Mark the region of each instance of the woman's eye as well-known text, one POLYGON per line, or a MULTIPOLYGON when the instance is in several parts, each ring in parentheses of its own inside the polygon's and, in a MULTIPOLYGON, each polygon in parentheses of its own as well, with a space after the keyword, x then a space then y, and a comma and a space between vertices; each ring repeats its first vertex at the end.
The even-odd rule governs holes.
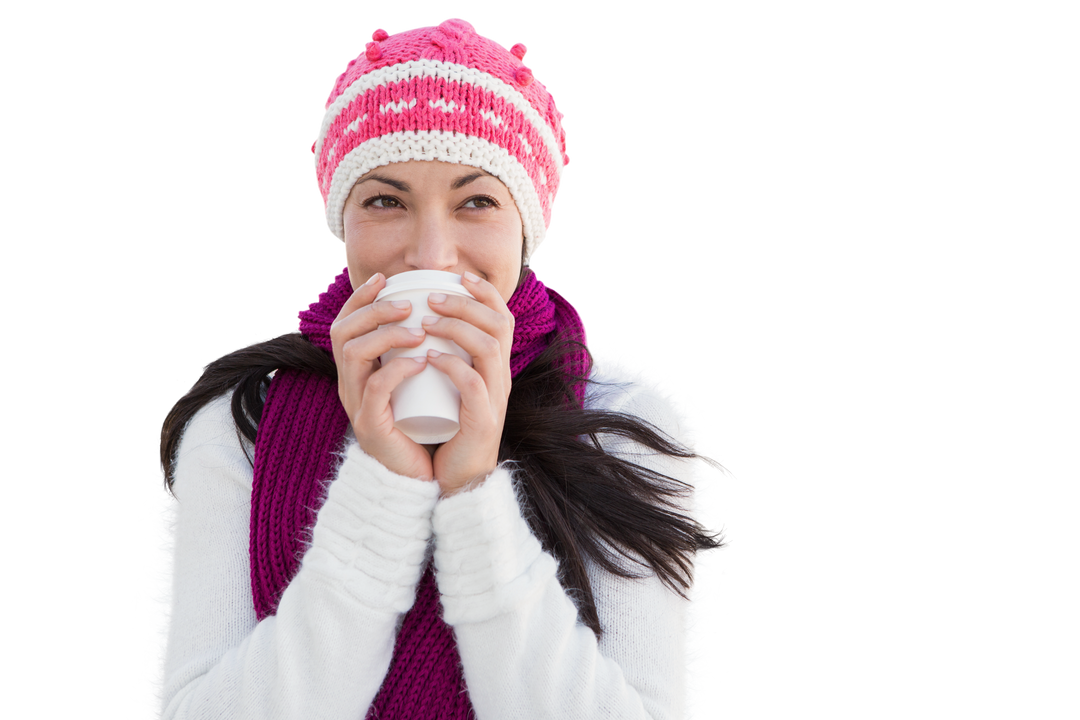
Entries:
POLYGON ((470 198, 468 202, 465 205, 479 201, 486 204, 480 206, 478 209, 486 209, 489 207, 498 207, 499 203, 485 195, 481 195, 476 198, 470 198))
MULTIPOLYGON (((364 203, 364 207, 367 207, 371 204, 378 201, 389 201, 393 203, 397 202, 397 198, 393 198, 389 195, 377 195, 373 198, 364 203)), ((380 209, 389 209, 396 206, 392 205, 389 207, 382 207, 375 205, 380 209)), ((400 205, 402 203, 396 203, 400 205)))

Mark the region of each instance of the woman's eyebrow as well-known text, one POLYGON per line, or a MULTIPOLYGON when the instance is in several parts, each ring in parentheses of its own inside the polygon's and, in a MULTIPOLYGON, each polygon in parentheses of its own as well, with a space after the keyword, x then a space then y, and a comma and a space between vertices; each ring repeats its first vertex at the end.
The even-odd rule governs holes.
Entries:
MULTIPOLYGON (((404 192, 413 192, 413 188, 406 182, 382 175, 377 174, 369 175, 355 185, 371 180, 378 180, 396 188, 404 192)), ((481 170, 480 172, 463 175, 450 183, 450 190, 459 190, 468 185, 474 180, 479 177, 496 177, 481 170)))

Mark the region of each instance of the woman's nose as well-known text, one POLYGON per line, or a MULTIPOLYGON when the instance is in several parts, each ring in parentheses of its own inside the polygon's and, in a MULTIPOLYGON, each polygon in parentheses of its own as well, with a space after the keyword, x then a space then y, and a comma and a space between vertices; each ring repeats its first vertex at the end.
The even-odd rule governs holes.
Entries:
POLYGON ((457 265, 457 255, 456 248, 446 223, 437 218, 426 218, 416 224, 415 234, 409 246, 409 256, 405 258, 408 265, 416 269, 452 271, 457 265))

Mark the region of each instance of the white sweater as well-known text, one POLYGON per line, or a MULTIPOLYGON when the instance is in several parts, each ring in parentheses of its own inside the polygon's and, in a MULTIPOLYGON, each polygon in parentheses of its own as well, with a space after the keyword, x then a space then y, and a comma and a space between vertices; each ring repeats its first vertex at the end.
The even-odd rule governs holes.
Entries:
MULTIPOLYGON (((471 701, 479 720, 610 718, 680 719, 683 713, 685 666, 684 633, 685 601, 653 577, 629 581, 590 565, 589 572, 603 634, 601 641, 577 619, 575 606, 556 578, 556 561, 543 550, 521 515, 510 470, 501 466, 477 488, 440 500, 437 484, 396 475, 362 452, 351 435, 297 575, 284 592, 277 613, 257 623, 250 584, 249 531, 252 470, 236 434, 227 395, 202 408, 187 428, 178 451, 174 488, 177 499, 173 603, 164 672, 162 718, 362 720, 389 667, 399 621, 413 603, 416 587, 432 545, 444 619, 454 630, 471 701)), ((674 415, 665 400, 637 384, 589 390, 588 405, 633 414, 679 437, 674 415)), ((650 454, 633 459, 674 476, 690 470, 686 463, 650 454)), ((626 441, 605 446, 609 452, 634 453, 626 441)))

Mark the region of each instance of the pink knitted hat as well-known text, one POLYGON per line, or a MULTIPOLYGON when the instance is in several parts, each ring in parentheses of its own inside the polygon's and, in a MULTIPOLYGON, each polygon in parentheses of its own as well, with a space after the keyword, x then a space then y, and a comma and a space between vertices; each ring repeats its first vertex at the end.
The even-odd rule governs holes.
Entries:
POLYGON ((561 117, 550 94, 522 63, 526 46, 517 43, 510 51, 480 35, 464 20, 448 20, 440 25, 391 35, 377 29, 364 54, 350 62, 329 96, 320 134, 314 148, 317 174, 330 230, 343 240, 342 208, 356 180, 376 167, 411 160, 436 160, 478 167, 499 178, 509 189, 524 224, 526 256, 541 243, 550 220, 550 211, 567 158, 561 117))

